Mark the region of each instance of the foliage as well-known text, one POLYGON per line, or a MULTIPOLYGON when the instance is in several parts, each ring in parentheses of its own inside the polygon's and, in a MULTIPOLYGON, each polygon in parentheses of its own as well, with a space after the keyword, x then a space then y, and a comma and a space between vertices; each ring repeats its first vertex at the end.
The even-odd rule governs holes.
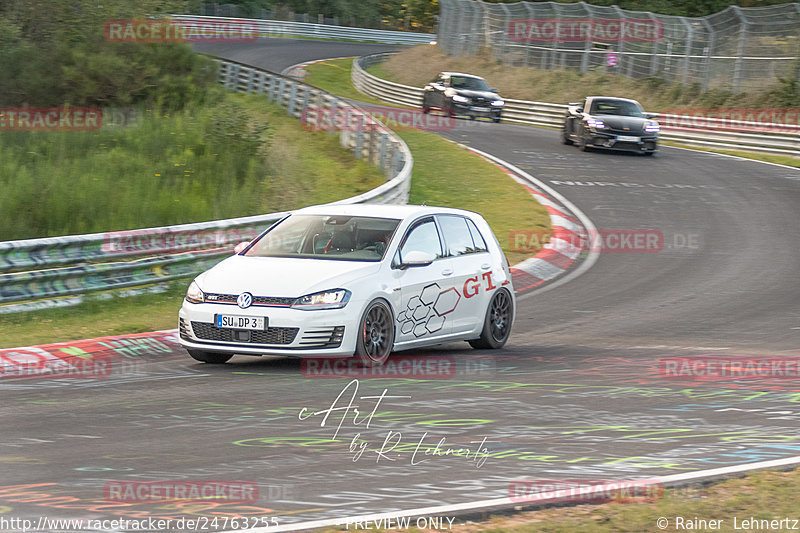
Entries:
POLYGON ((265 97, 234 95, 215 88, 211 94, 218 104, 167 113, 141 107, 133 124, 108 126, 92 132, 6 131, 0 137, 0 208, 4 220, 0 228, 0 240, 31 238, 158 226, 259 214, 337 200, 367 191, 384 182, 380 171, 341 148, 336 137, 306 130, 280 107, 266 103, 265 97))
POLYGON ((203 102, 205 89, 212 80, 214 71, 210 61, 193 53, 187 44, 145 44, 108 42, 104 35, 104 22, 116 19, 142 19, 149 15, 181 12, 185 6, 181 0, 142 0, 134 3, 124 0, 10 0, 0 3, 0 66, 3 72, 0 82, 1 105, 8 107, 26 106, 45 107, 66 105, 77 106, 123 106, 140 104, 155 105, 164 108, 179 109, 193 102, 203 102))

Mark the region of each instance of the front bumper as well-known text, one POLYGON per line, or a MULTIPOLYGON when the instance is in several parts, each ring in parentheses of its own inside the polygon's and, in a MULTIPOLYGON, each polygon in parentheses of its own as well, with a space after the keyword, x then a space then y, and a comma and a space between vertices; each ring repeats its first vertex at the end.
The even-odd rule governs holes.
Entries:
POLYGON ((282 307, 252 307, 244 310, 236 306, 211 303, 193 304, 185 301, 179 313, 179 339, 184 348, 212 352, 251 355, 288 355, 292 356, 319 355, 351 356, 355 353, 358 326, 358 303, 352 301, 343 309, 307 311, 282 307), (250 331, 216 327, 214 317, 218 314, 248 316, 264 316, 267 320, 266 331, 250 331))
POLYGON ((616 133, 597 132, 587 132, 587 145, 596 148, 625 151, 637 152, 641 153, 654 152, 658 151, 658 136, 641 136, 639 141, 621 141, 616 138, 620 135, 616 133))
POLYGON ((453 102, 452 107, 453 112, 458 115, 463 115, 496 119, 501 118, 502 107, 487 105, 489 106, 474 106, 476 105, 453 102))

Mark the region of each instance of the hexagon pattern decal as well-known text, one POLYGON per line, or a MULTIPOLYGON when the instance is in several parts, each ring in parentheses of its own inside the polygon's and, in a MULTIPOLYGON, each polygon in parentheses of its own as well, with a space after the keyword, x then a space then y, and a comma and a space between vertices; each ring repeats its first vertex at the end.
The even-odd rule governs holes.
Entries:
POLYGON ((420 294, 409 299, 406 308, 397 315, 400 330, 404 335, 412 332, 417 337, 440 331, 443 327, 446 320, 446 315, 454 311, 461 298, 460 293, 453 287, 444 290, 436 283, 431 283, 423 288, 420 294))

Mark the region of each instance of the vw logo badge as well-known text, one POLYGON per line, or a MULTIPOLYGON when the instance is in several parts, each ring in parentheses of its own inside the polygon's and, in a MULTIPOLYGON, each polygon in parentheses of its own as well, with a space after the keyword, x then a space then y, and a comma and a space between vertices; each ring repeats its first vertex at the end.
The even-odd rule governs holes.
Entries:
POLYGON ((252 305, 253 299, 252 294, 248 292, 244 292, 238 296, 237 300, 237 304, 240 308, 244 309, 249 307, 252 305))

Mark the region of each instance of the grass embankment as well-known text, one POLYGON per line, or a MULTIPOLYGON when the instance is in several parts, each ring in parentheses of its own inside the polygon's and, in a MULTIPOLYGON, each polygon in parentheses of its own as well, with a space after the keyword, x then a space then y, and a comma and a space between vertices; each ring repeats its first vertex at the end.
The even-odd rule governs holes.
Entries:
POLYGON ((89 132, 5 132, 0 138, 0 210, 5 216, 0 230, 0 240, 7 240, 149 227, 244 216, 299 207, 303 205, 344 198, 370 189, 385 181, 379 170, 341 149, 335 136, 305 130, 279 106, 268 105, 264 97, 220 93, 216 104, 160 117, 144 110, 130 127, 111 127, 89 132))
POLYGON ((501 95, 508 98, 545 102, 562 103, 580 100, 590 95, 616 95, 638 100, 647 111, 658 112, 668 109, 695 108, 766 108, 797 107, 797 101, 789 85, 781 85, 777 78, 775 88, 768 91, 735 93, 721 89, 701 90, 699 84, 685 85, 670 82, 660 77, 633 78, 602 72, 553 71, 524 67, 512 67, 501 64, 488 54, 456 57, 446 55, 437 46, 421 45, 409 48, 368 69, 370 73, 390 81, 421 87, 442 71, 461 71, 484 77, 492 87, 497 87, 501 95))
MULTIPOLYGON (((467 209, 481 213, 493 229, 510 263, 515 264, 531 254, 513 251, 508 236, 512 230, 540 231, 549 228, 549 218, 545 210, 523 187, 512 180, 495 165, 447 140, 430 132, 409 129, 405 127, 394 130, 408 145, 414 159, 414 168, 409 203, 443 206, 467 209)), ((373 99, 358 92, 350 81, 351 58, 317 63, 308 66, 306 82, 325 90, 341 96, 376 103, 373 99)))
MULTIPOLYGON (((161 119, 146 116, 130 128, 90 133, 5 133, 0 140, 3 189, 7 191, 0 200, 4 236, 0 240, 143 227, 250 215, 328 202, 362 193, 386 182, 380 171, 339 146, 338 136, 305 130, 296 118, 288 116, 283 109, 256 95, 219 94, 223 104, 213 107, 222 114, 200 109, 161 119), (209 140, 207 131, 226 137, 227 127, 236 123, 243 113, 252 125, 268 124, 267 130, 250 129, 263 143, 252 138, 209 140), (213 150, 208 144, 220 142, 213 150)), ((188 281, 172 283, 166 293, 86 302, 69 308, 0 315, 0 348, 173 328, 188 281)))

